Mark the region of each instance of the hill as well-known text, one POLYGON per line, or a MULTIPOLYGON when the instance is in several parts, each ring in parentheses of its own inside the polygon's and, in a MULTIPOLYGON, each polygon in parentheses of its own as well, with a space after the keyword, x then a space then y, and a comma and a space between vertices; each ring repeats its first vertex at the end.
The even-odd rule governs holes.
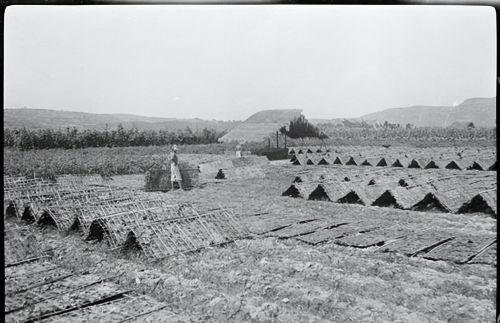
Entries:
POLYGON ((126 128, 130 128, 134 127, 140 130, 158 130, 162 129, 171 131, 184 130, 189 126, 193 131, 204 128, 213 129, 220 131, 227 131, 233 128, 241 122, 234 121, 224 121, 193 119, 183 119, 148 117, 128 114, 99 114, 41 109, 30 109, 26 108, 18 109, 4 109, 4 128, 20 128, 24 127, 34 129, 50 128, 54 129, 70 127, 75 127, 78 129, 92 129, 103 130, 107 127, 114 128, 120 123, 126 128))
POLYGON ((284 125, 289 124, 290 121, 301 115, 302 110, 298 109, 278 109, 274 110, 263 110, 256 113, 251 116, 242 123, 237 126, 218 140, 221 142, 241 141, 248 142, 259 142, 263 140, 271 134, 275 132, 284 125))
POLYGON ((337 126, 341 126, 350 121, 355 122, 365 121, 369 124, 383 124, 386 120, 390 123, 398 123, 404 126, 408 123, 422 127, 426 126, 433 127, 447 127, 458 121, 466 121, 473 122, 476 127, 494 127, 496 122, 496 98, 472 98, 466 100, 458 106, 414 106, 402 108, 393 108, 373 113, 367 114, 357 118, 314 119, 310 119, 311 123, 316 125, 321 124, 329 124, 337 126))
POLYGON ((410 123, 416 126, 427 126, 446 127, 457 121, 467 120, 473 122, 476 127, 494 127, 496 123, 496 98, 472 98, 466 100, 457 106, 414 106, 403 108, 395 108, 369 114, 363 116, 357 119, 380 123, 387 121, 390 123, 398 123, 402 125, 410 123))

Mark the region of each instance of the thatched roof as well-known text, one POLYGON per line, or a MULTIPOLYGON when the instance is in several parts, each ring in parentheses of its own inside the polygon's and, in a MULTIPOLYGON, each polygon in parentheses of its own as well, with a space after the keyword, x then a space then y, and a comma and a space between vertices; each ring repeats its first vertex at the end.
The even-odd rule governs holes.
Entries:
POLYGON ((263 140, 271 134, 277 131, 281 127, 287 124, 292 120, 301 115, 302 110, 298 109, 285 109, 281 110, 265 110, 257 112, 242 123, 230 131, 218 140, 221 142, 241 141, 248 142, 259 142, 263 140))

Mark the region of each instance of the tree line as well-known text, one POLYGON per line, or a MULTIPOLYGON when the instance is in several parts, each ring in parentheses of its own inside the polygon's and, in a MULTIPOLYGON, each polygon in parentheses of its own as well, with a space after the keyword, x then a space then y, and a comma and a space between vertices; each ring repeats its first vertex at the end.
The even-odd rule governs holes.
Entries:
POLYGON ((125 129, 120 123, 116 129, 111 129, 99 130, 91 129, 79 130, 75 127, 63 129, 4 129, 4 147, 15 148, 23 150, 36 149, 48 149, 57 148, 70 149, 94 147, 118 147, 164 145, 181 144, 185 145, 198 144, 205 144, 216 143, 218 139, 226 133, 215 130, 206 128, 194 131, 188 127, 184 130, 175 132, 164 130, 138 130, 137 128, 125 129))

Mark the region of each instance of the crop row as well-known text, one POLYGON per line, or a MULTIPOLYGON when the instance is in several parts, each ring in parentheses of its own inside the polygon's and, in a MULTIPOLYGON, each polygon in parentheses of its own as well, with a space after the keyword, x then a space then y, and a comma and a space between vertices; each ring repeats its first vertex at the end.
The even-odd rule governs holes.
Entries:
POLYGON ((496 199, 497 182, 495 176, 488 174, 479 177, 474 174, 462 174, 455 172, 423 171, 420 176, 415 176, 414 172, 403 170, 395 172, 370 172, 342 171, 342 169, 331 167, 330 169, 319 172, 305 170, 295 178, 292 184, 281 194, 285 196, 296 197, 312 200, 323 200, 341 203, 350 203, 421 211, 436 210, 441 212, 458 213, 485 213, 496 217, 497 212, 496 199))
MULTIPOLYGON (((165 304, 111 282, 115 277, 108 275, 104 276, 97 274, 85 272, 88 268, 81 271, 72 271, 58 266, 44 258, 40 259, 28 258, 15 263, 7 263, 4 276, 5 290, 5 313, 4 318, 5 322, 32 322, 39 321, 55 323, 70 322, 146 322, 149 313, 160 313, 166 321, 176 319, 174 314, 165 309, 165 304)), ((7 231, 4 238, 8 243, 5 247, 6 254, 11 254, 14 249, 25 249, 24 245, 12 243, 23 229, 7 231)), ((40 247, 33 243, 34 248, 40 247)))
MULTIPOLYGON (((72 150, 54 149, 21 151, 12 149, 4 149, 4 175, 19 176, 54 177, 67 174, 80 175, 99 174, 105 176, 132 174, 143 174, 152 167, 165 164, 167 160, 167 154, 171 151, 169 146, 131 147, 95 148, 77 149, 72 150)), ((219 145, 200 145, 179 147, 179 161, 185 161, 196 164, 228 158, 222 154, 224 147, 219 145)))
MULTIPOLYGON (((346 146, 324 147, 294 147, 289 149, 289 154, 294 155, 297 157, 306 155, 309 156, 323 156, 330 157, 331 155, 340 156, 344 164, 352 156, 358 165, 366 161, 375 166, 383 157, 390 166, 389 160, 395 161, 398 160, 403 164, 410 165, 414 159, 417 163, 412 166, 425 168, 431 160, 440 164, 447 162, 443 165, 437 166, 442 168, 446 167, 447 163, 453 161, 463 169, 473 166, 472 169, 480 169, 473 165, 474 160, 481 161, 480 165, 483 170, 490 168, 496 161, 496 148, 474 147, 445 147, 419 148, 403 146, 346 146)), ((431 164, 428 168, 437 167, 431 164)))
POLYGON ((422 169, 444 169, 467 170, 481 170, 496 171, 497 167, 497 161, 492 159, 464 158, 459 160, 455 159, 438 159, 426 158, 412 159, 404 157, 400 158, 380 157, 358 157, 346 155, 338 155, 334 156, 330 154, 309 154, 307 155, 293 155, 290 160, 293 165, 335 165, 358 166, 396 167, 422 169))
POLYGON ((239 219, 231 211, 218 207, 203 207, 196 208, 191 205, 182 205, 170 203, 162 198, 146 198, 128 191, 122 191, 103 186, 97 187, 40 183, 36 183, 29 188, 25 186, 18 190, 10 189, 4 198, 4 202, 7 207, 5 211, 7 217, 15 216, 24 222, 53 226, 64 232, 72 230, 82 230, 86 240, 105 240, 111 248, 132 248, 141 250, 148 259, 159 259, 176 253, 197 250, 208 246, 226 243, 246 235, 246 229, 239 223, 239 219))
POLYGON ((364 156, 378 157, 390 155, 392 156, 407 155, 415 158, 429 156, 448 158, 455 158, 471 156, 494 157, 496 156, 496 147, 477 147, 473 146, 469 147, 435 147, 419 148, 408 146, 374 145, 362 146, 342 145, 340 146, 301 146, 303 147, 297 146, 288 148, 289 154, 323 153, 333 152, 335 153, 357 155, 361 153, 364 156))

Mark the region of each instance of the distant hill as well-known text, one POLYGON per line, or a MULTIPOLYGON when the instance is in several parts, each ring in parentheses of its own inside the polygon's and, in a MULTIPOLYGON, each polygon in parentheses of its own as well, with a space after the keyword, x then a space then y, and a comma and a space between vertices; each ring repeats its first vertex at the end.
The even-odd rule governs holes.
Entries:
POLYGON ((496 98, 472 98, 466 100, 458 106, 414 106, 402 108, 393 108, 369 114, 356 118, 315 119, 308 119, 314 124, 331 124, 339 126, 344 125, 345 120, 355 122, 364 121, 369 124, 383 124, 386 120, 390 123, 398 123, 403 126, 409 123, 421 127, 425 126, 434 127, 447 127, 456 122, 466 121, 473 122, 476 127, 494 127, 496 124, 496 98))
POLYGON ((15 108, 17 109, 4 109, 4 128, 20 128, 24 127, 34 129, 50 128, 54 129, 70 127, 75 127, 78 129, 92 129, 103 130, 107 127, 111 129, 117 126, 121 123, 126 129, 134 127, 140 130, 158 130, 162 129, 170 131, 184 130, 189 126, 193 131, 204 128, 213 129, 219 131, 227 131, 233 128, 241 122, 237 121, 224 121, 193 119, 185 119, 165 118, 147 117, 128 114, 99 114, 41 109, 15 108))
POLYGON ((220 142, 242 141, 245 142, 258 142, 262 141, 271 134, 275 133, 281 127, 290 123, 290 121, 301 115, 302 110, 298 109, 277 109, 275 110, 263 110, 254 114, 219 139, 220 142))
POLYGON ((476 127, 494 127, 496 124, 496 98, 472 98, 466 100, 457 106, 414 106, 403 108, 397 108, 389 109, 365 115, 356 119, 380 123, 387 121, 390 123, 398 123, 404 126, 408 123, 418 126, 426 126, 447 127, 454 122, 466 120, 473 122, 476 127))
MULTIPOLYGON (((287 123, 302 112, 298 109, 287 109, 265 110, 256 113, 243 122, 239 121, 224 121, 193 119, 182 119, 149 117, 127 114, 99 114, 41 109, 4 109, 4 128, 20 128, 24 127, 34 129, 75 127, 79 129, 93 129, 102 130, 106 128, 115 128, 120 123, 126 128, 134 127, 140 130, 149 129, 156 130, 162 129, 172 131, 183 130, 189 127, 194 131, 205 128, 228 132, 234 128, 233 134, 225 136, 224 141, 244 139, 248 135, 255 141, 265 133, 275 131, 276 127, 287 123)), ((424 126, 447 127, 457 121, 468 121, 473 123, 475 127, 494 127, 496 123, 496 98, 472 98, 466 100, 457 106, 414 106, 402 108, 393 108, 365 115, 358 118, 345 119, 341 118, 331 119, 308 119, 315 125, 324 123, 340 125, 347 124, 351 121, 356 122, 364 121, 370 124, 377 123, 382 124, 386 121, 403 125, 410 123, 416 126, 424 126)))

